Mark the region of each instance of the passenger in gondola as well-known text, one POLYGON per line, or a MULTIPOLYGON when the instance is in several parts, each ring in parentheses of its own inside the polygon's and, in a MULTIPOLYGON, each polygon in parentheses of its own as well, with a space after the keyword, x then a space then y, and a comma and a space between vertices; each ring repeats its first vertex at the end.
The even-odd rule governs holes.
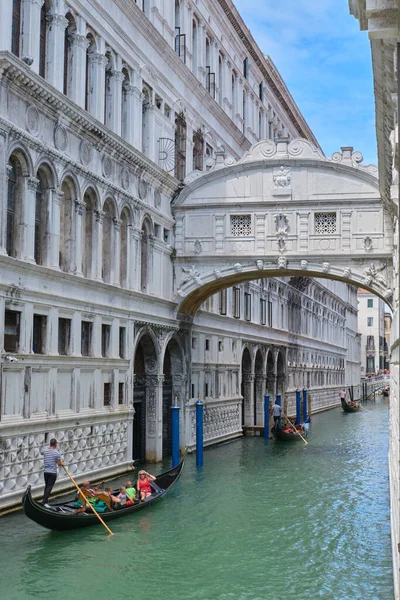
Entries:
POLYGON ((149 497, 152 493, 152 489, 150 483, 157 478, 143 470, 141 470, 138 474, 137 486, 137 490, 140 495, 140 501, 144 500, 149 497))
POLYGON ((137 500, 136 499, 136 494, 137 494, 136 490, 133 486, 131 481, 126 481, 125 485, 126 491, 127 496, 133 501, 137 500))
POLYGON ((119 507, 132 505, 133 504, 133 500, 129 497, 124 486, 120 486, 120 491, 117 497, 119 500, 120 505, 119 507))

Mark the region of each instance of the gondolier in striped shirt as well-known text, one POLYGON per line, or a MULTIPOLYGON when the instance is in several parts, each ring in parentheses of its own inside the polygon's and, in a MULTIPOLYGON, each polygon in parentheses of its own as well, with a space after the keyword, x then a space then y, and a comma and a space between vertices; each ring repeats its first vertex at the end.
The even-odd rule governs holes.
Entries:
POLYGON ((57 466, 63 466, 63 462, 61 460, 61 455, 57 448, 57 439, 52 438, 48 447, 42 451, 44 462, 44 471, 45 489, 43 497, 43 505, 48 507, 48 500, 57 478, 57 466))

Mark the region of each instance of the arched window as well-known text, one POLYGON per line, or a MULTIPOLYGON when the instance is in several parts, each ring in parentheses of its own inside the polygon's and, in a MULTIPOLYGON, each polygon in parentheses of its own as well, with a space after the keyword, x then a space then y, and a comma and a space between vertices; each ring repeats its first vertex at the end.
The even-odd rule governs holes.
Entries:
POLYGON ((65 272, 71 272, 73 268, 72 263, 74 232, 74 202, 76 198, 75 187, 71 179, 65 179, 61 187, 63 194, 60 205, 60 240, 59 263, 60 269, 65 272))
POLYGON ((46 194, 46 181, 43 173, 39 169, 37 176, 38 181, 36 189, 35 206, 35 216, 34 239, 34 257, 37 264, 44 264, 45 248, 45 238, 47 209, 46 194))
POLYGON ((63 90, 64 94, 69 97, 71 96, 72 80, 72 37, 76 32, 76 24, 74 19, 70 12, 66 16, 68 24, 65 30, 64 51, 64 79, 63 90))
POLYGON ((112 258, 113 256, 113 208, 110 201, 106 201, 103 206, 103 226, 102 231, 103 235, 102 240, 102 278, 105 283, 111 283, 112 258))
POLYGON ((223 102, 223 63, 221 55, 219 55, 218 68, 218 89, 219 95, 218 100, 220 105, 222 106, 223 102))
POLYGON ((236 75, 233 71, 232 76, 231 86, 232 106, 232 120, 235 120, 236 112, 237 112, 236 105, 236 75))
POLYGON ((149 236, 151 231, 150 224, 146 221, 144 221, 142 230, 141 251, 141 289, 144 293, 149 291, 149 280, 150 272, 149 274, 150 260, 150 249, 149 236))
POLYGON ((96 52, 96 46, 95 41, 93 35, 89 33, 87 36, 88 44, 86 55, 86 80, 85 103, 85 108, 90 114, 93 110, 92 99, 94 96, 95 91, 93 88, 93 76, 91 68, 91 55, 96 52))
POLYGON ((150 98, 150 93, 146 86, 142 89, 143 93, 142 108, 142 151, 147 157, 149 153, 149 120, 150 98))
POLYGON ((93 245, 94 220, 95 208, 95 197, 93 191, 87 191, 84 196, 84 216, 82 232, 83 237, 82 248, 82 263, 83 273, 85 277, 92 277, 94 270, 93 262, 94 258, 93 245))
POLYGON ((198 75, 198 29, 197 24, 195 20, 193 20, 192 25, 192 71, 197 78, 198 75))
POLYGON ((17 161, 11 157, 8 167, 8 187, 7 210, 6 241, 6 251, 9 256, 16 257, 16 237, 17 239, 16 224, 17 186, 17 174, 18 168, 17 161))
POLYGON ((20 45, 21 23, 21 0, 13 0, 12 25, 11 50, 14 55, 19 56, 20 52, 20 45))
POLYGON ((131 141, 129 138, 129 99, 130 87, 131 87, 129 74, 127 69, 123 67, 122 71, 123 79, 122 85, 121 106, 121 135, 124 140, 131 141))
POLYGON ((44 3, 41 8, 40 23, 40 30, 39 53, 39 75, 44 78, 46 74, 46 36, 47 32, 46 9, 46 4, 44 3))
POLYGON ((128 287, 128 270, 127 272, 128 264, 128 235, 129 215, 127 209, 123 209, 121 216, 120 237, 120 270, 119 279, 121 287, 128 287))
POLYGON ((112 56, 110 51, 107 51, 105 55, 108 61, 105 68, 105 76, 104 99, 104 124, 109 127, 111 122, 112 116, 112 96, 111 81, 113 65, 112 56))

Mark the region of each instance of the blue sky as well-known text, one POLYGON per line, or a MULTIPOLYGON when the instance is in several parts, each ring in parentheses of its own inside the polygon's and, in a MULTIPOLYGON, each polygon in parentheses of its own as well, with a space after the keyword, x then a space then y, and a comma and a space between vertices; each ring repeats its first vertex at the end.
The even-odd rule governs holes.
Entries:
POLYGON ((349 13, 348 0, 234 0, 236 6, 264 54, 269 54, 280 72, 287 86, 328 158, 342 146, 352 146, 363 153, 364 164, 377 163, 371 54, 367 33, 359 30, 359 22, 349 13))

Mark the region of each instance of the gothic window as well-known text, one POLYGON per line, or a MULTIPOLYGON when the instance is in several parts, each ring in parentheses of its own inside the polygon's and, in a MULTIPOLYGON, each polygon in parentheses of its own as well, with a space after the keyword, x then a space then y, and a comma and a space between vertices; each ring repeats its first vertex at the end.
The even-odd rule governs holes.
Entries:
POLYGON ((149 291, 149 283, 150 275, 149 271, 150 263, 150 242, 149 238, 151 230, 149 222, 144 221, 142 230, 141 253, 141 289, 144 293, 149 291))
POLYGON ((17 187, 17 165, 15 159, 11 159, 8 166, 8 187, 7 210, 6 240, 6 251, 9 256, 16 257, 16 209, 17 187))
POLYGON ((197 77, 198 73, 198 29, 197 24, 195 20, 193 20, 192 25, 192 70, 193 74, 197 77))
POLYGON ((64 75, 63 90, 64 94, 70 97, 73 83, 72 78, 72 37, 76 32, 76 26, 75 21, 71 13, 67 13, 66 17, 68 24, 65 30, 64 47, 64 75))
POLYGON ((247 94, 246 90, 243 90, 243 102, 242 111, 243 121, 242 130, 244 134, 246 133, 247 107, 247 94))
POLYGON ((20 52, 20 45, 21 23, 21 0, 13 0, 12 25, 11 47, 11 51, 14 55, 19 56, 20 52))
POLYGON ((231 235, 235 237, 246 237, 251 235, 251 215, 231 215, 231 235))
POLYGON ((261 325, 266 325, 266 300, 262 298, 260 300, 260 321, 261 325))
POLYGON ((258 120, 258 136, 259 140, 261 140, 263 136, 262 129, 262 115, 261 111, 259 111, 258 120))
POLYGON ((336 233, 337 229, 336 220, 336 213, 315 213, 314 217, 315 221, 315 233, 324 235, 325 234, 329 234, 336 233))
POLYGON ((176 156, 175 167, 175 177, 181 181, 185 178, 186 174, 186 121, 182 113, 175 116, 175 152, 176 156))
POLYGON ((106 201, 103 207, 103 215, 102 259, 102 278, 104 282, 111 283, 112 255, 113 257, 113 209, 110 201, 106 201))
POLYGON ((41 9, 40 22, 40 30, 39 53, 39 75, 45 79, 46 65, 46 35, 47 31, 46 23, 47 25, 46 16, 46 6, 44 2, 41 9))
POLYGON ((119 278, 121 287, 128 287, 128 273, 127 269, 128 249, 129 238, 128 237, 128 233, 129 217, 128 212, 125 208, 121 214, 120 237, 120 276, 119 278))
POLYGON ((129 95, 130 91, 130 79, 128 71, 125 67, 122 70, 123 80, 122 84, 121 109, 121 135, 123 139, 128 140, 129 134, 129 103, 130 99, 129 95))
POLYGON ((90 277, 94 275, 94 270, 93 260, 94 254, 93 250, 94 242, 94 231, 95 209, 95 197, 93 191, 87 191, 84 196, 84 213, 82 227, 82 234, 83 238, 82 243, 82 261, 83 273, 85 277, 90 277))
POLYGON ((231 84, 231 90, 232 110, 232 120, 235 120, 235 116, 237 111, 236 106, 236 88, 237 84, 236 75, 233 71, 232 75, 231 84))
POLYGON ((201 131, 198 131, 193 134, 193 170, 198 170, 202 172, 203 168, 204 140, 201 131))
POLYGON ((49 229, 48 220, 48 212, 49 190, 51 186, 51 175, 49 169, 43 165, 37 172, 38 183, 36 190, 35 215, 34 246, 34 257, 37 264, 46 264, 47 238, 49 229))
POLYGON ((72 261, 73 256, 74 210, 75 209, 74 202, 76 198, 75 187, 72 181, 68 178, 63 181, 62 188, 63 195, 60 204, 60 240, 59 261, 59 265, 62 271, 67 272, 71 272, 73 268, 72 261))

